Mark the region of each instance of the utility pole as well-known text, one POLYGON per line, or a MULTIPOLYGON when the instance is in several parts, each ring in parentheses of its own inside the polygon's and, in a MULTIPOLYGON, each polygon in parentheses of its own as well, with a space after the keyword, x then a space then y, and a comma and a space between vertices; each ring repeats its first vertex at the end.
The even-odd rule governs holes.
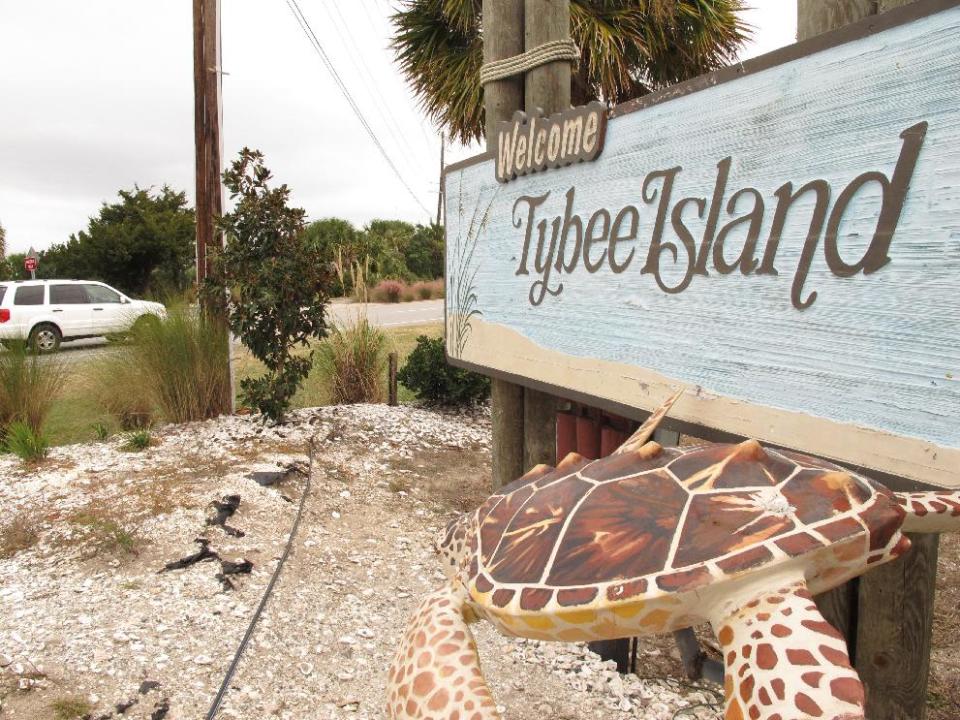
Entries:
MULTIPOLYGON (((198 290, 210 273, 212 268, 210 249, 215 252, 223 247, 223 236, 216 226, 216 219, 222 215, 223 201, 221 174, 222 139, 221 134, 221 74, 219 0, 193 0, 194 77, 195 95, 196 213, 196 280, 198 290)), ((221 412, 232 413, 234 392, 230 354, 230 334, 226 326, 226 318, 218 315, 213 319, 221 326, 225 345, 228 378, 222 385, 225 395, 219 404, 221 412)))
POLYGON ((196 242, 197 282, 199 286, 211 271, 208 247, 222 248, 222 237, 215 225, 215 219, 222 214, 222 189, 220 179, 221 139, 220 127, 221 111, 219 0, 193 0, 196 173, 196 242))
POLYGON ((441 132, 440 174, 437 213, 437 218, 436 223, 439 227, 441 223, 442 215, 442 208, 444 197, 444 176, 445 160, 444 156, 445 150, 445 132, 441 132))

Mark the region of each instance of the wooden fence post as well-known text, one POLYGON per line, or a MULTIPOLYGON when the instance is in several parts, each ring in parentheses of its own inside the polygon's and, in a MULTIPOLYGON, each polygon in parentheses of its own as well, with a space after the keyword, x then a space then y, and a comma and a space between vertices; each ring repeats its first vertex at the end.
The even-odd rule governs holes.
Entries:
POLYGON ((390 352, 388 358, 388 404, 395 407, 398 403, 397 370, 398 371, 398 352, 390 352))
MULTIPOLYGON (((524 401, 523 387, 494 377, 491 382, 492 480, 494 490, 523 475, 524 401)), ((489 62, 523 53, 524 33, 524 0, 483 0, 482 7, 483 29, 483 60, 489 62)), ((495 146, 495 122, 509 119, 516 110, 522 109, 524 79, 521 75, 489 83, 483 88, 487 144, 489 150, 495 146)))

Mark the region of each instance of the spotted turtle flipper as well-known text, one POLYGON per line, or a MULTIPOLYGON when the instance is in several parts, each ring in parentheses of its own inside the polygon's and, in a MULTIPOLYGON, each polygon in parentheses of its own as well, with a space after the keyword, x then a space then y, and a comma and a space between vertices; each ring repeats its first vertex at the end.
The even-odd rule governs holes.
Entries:
POLYGON ((895 493, 896 498, 907 514, 902 529, 906 532, 960 532, 960 491, 943 491, 895 493))
POLYGON ((500 720, 500 716, 481 671, 475 640, 467 624, 465 597, 462 587, 446 586, 424 597, 411 618, 390 668, 388 679, 386 717, 390 720, 425 720, 429 718, 460 717, 471 720, 500 720))
POLYGON ((762 591, 730 614, 711 621, 725 655, 724 687, 726 699, 725 720, 793 720, 812 718, 823 720, 864 720, 865 691, 850 662, 845 641, 841 634, 821 616, 803 579, 772 584, 776 590, 762 591))

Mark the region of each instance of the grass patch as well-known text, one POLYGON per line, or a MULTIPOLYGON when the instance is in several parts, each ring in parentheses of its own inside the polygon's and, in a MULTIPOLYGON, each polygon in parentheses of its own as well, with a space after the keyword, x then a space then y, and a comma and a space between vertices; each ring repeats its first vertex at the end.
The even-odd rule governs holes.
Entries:
POLYGON ((104 552, 115 553, 119 552, 133 555, 137 555, 139 542, 135 535, 121 525, 114 519, 95 510, 90 510, 72 515, 70 522, 89 531, 94 542, 95 548, 94 555, 104 552))
POLYGON ((84 699, 76 697, 61 697, 51 702, 50 707, 53 712, 53 716, 55 720, 75 720, 89 715, 93 712, 93 707, 89 702, 84 699))
POLYGON ((314 365, 319 369, 327 387, 327 394, 336 404, 371 402, 382 402, 385 395, 385 372, 387 361, 387 339, 382 329, 369 323, 366 317, 360 317, 352 324, 342 328, 334 328, 328 337, 318 346, 314 365))
POLYGON ((67 378, 64 364, 56 358, 43 357, 31 351, 26 343, 13 342, 0 352, 0 439, 13 423, 22 423, 38 434, 43 428, 57 398, 64 386, 67 378))
POLYGON ((126 437, 126 439, 122 446, 123 449, 130 452, 137 452, 145 450, 151 446, 153 439, 149 429, 141 429, 129 433, 126 437))
POLYGON ((39 537, 32 523, 21 517, 17 517, 9 524, 0 529, 0 560, 12 557, 19 552, 30 548, 37 544, 39 537))
POLYGON ((23 421, 16 421, 7 428, 4 442, 6 449, 20 458, 24 463, 31 464, 39 463, 46 458, 49 452, 49 439, 40 428, 36 430, 23 421))

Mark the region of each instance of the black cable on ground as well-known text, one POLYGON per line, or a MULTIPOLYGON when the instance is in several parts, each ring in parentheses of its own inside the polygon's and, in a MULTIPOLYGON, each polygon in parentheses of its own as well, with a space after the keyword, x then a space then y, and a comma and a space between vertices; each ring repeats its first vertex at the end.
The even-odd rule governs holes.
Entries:
POLYGON ((314 458, 315 436, 309 440, 309 460, 306 481, 295 520, 293 525, 284 551, 235 654, 217 694, 206 716, 206 720, 213 720, 217 713, 229 687, 230 683, 248 643, 252 636, 256 625, 271 594, 282 569, 289 554, 300 524, 306 500, 310 492, 314 458))

